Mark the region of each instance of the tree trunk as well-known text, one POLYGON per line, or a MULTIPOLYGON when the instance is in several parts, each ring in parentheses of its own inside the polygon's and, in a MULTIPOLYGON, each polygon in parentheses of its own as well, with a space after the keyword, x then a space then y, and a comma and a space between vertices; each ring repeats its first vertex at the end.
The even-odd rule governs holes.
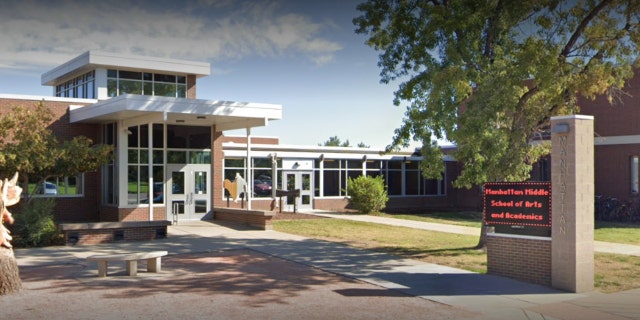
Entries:
MULTIPOLYGON (((491 231, 493 231, 493 227, 489 226, 486 225, 483 218, 480 237, 478 243, 474 249, 479 250, 485 250, 486 252, 486 243, 487 233, 491 231)), ((479 189, 480 193, 480 195, 479 200, 480 198, 479 208, 484 211, 484 185, 480 185, 479 189)))
POLYGON ((481 231, 480 238, 478 243, 474 249, 481 250, 486 250, 486 240, 487 234, 492 227, 486 225, 483 220, 481 231))
POLYGON ((22 286, 21 279, 20 280, 18 265, 16 260, 12 249, 7 248, 0 246, 0 296, 19 292, 22 286))

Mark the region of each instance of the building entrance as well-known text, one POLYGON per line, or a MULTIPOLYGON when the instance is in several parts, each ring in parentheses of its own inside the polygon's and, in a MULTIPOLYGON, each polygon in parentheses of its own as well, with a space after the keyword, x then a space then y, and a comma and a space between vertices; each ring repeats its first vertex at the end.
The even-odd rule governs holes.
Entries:
POLYGON ((167 194, 167 210, 176 220, 202 220, 211 210, 211 198, 209 185, 210 181, 210 165, 206 164, 190 164, 186 165, 168 165, 166 181, 168 181, 167 194))
POLYGON ((288 196, 286 202, 287 210, 293 211, 294 203, 298 211, 299 210, 312 210, 312 202, 313 194, 311 189, 313 176, 311 171, 285 171, 283 174, 283 185, 286 190, 291 190, 300 189, 300 196, 298 197, 288 196))

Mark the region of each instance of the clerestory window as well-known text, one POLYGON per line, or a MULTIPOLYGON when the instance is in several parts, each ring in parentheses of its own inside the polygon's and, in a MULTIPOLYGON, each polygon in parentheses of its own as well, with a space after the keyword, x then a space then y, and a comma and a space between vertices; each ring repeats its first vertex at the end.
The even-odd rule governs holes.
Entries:
POLYGON ((55 96, 60 97, 80 98, 93 99, 95 98, 95 71, 91 71, 76 77, 56 86, 55 96))
POLYGON ((186 76, 144 72, 109 69, 107 72, 107 90, 109 98, 124 94, 133 94, 155 96, 175 97, 182 98, 186 97, 186 76))

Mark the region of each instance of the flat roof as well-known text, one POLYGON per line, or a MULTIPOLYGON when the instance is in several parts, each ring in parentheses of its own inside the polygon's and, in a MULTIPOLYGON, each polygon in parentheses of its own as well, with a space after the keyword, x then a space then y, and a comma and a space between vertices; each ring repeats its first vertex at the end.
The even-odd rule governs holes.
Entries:
POLYGON ((282 119, 282 105, 272 104, 194 99, 125 94, 87 106, 70 106, 70 123, 103 123, 124 120, 130 121, 134 120, 155 121, 172 124, 195 125, 215 125, 218 131, 240 129, 263 126, 267 125, 269 121, 282 119))
POLYGON ((67 77, 71 74, 82 73, 101 67, 119 69, 133 69, 142 71, 175 73, 184 74, 194 74, 197 78, 210 75, 210 64, 207 62, 200 62, 143 56, 125 55, 96 51, 88 51, 60 65, 41 75, 41 84, 52 86, 58 84, 62 79, 67 77))

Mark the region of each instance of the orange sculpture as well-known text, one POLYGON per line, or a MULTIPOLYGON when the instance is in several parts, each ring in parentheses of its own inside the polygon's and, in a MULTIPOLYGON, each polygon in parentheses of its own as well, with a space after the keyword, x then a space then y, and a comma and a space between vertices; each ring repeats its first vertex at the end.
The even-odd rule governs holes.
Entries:
POLYGON ((228 179, 225 179, 223 184, 224 188, 228 191, 230 195, 234 200, 236 203, 241 193, 248 191, 247 190, 246 182, 239 173, 236 173, 235 179, 233 182, 228 179))

